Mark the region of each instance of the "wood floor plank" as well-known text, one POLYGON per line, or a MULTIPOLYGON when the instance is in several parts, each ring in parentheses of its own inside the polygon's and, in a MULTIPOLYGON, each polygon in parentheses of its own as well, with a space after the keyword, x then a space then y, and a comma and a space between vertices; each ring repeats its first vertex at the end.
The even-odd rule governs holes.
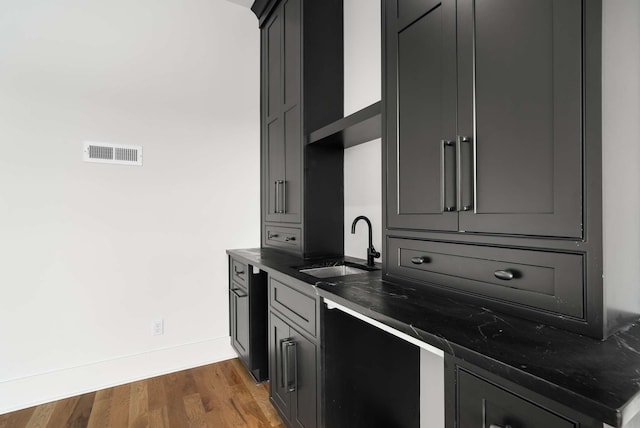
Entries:
POLYGON ((285 428, 268 398, 268 384, 257 385, 238 359, 221 362, 98 391, 18 411, 0 416, 0 428, 122 428, 126 427, 179 428, 193 427, 232 428, 285 428))
POLYGON ((56 402, 51 402, 36 407, 34 412, 26 425, 26 428, 45 428, 50 420, 54 410, 56 406, 56 402))
POLYGON ((111 416, 111 407, 113 396, 114 388, 109 388, 103 390, 97 391, 92 411, 88 423, 87 428, 107 428, 110 426, 111 416))
POLYGON ((155 408, 149 411, 149 423, 150 427, 155 428, 171 428, 171 427, 168 415, 168 411, 166 405, 161 407, 155 408))
POLYGON ((190 428, 205 428, 207 427, 205 415, 205 410, 199 393, 195 394, 188 395, 183 398, 185 409, 187 415, 188 423, 190 428))
POLYGON ((73 397, 58 401, 49 421, 48 426, 52 428, 59 427, 66 427, 68 423, 70 418, 74 411, 80 399, 80 396, 73 397))
POLYGON ((167 402, 167 408, 169 423, 171 427, 187 426, 188 421, 183 401, 184 392, 186 389, 189 393, 193 393, 196 391, 190 391, 189 384, 190 383, 183 378, 183 372, 176 373, 173 373, 163 376, 164 389, 166 394, 167 402))
POLYGON ((144 428, 149 426, 148 409, 148 393, 146 380, 132 383, 130 391, 129 416, 129 428, 144 428))
POLYGON ((81 395, 75 408, 66 426, 70 428, 86 428, 92 409, 95 400, 96 392, 81 395))
POLYGON ((156 415, 161 415, 167 412, 161 409, 166 408, 167 404, 167 399, 162 376, 158 376, 147 380, 149 381, 147 382, 148 396, 148 408, 150 413, 156 411, 156 415))
POLYGON ((129 414, 130 393, 131 385, 129 384, 125 384, 113 388, 113 392, 110 410, 110 415, 109 428, 122 428, 128 426, 129 414))

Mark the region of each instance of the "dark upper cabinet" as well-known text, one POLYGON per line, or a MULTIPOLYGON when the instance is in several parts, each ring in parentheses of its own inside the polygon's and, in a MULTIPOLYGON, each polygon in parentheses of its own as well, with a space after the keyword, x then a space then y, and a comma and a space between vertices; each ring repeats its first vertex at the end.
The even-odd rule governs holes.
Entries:
POLYGON ((603 215, 603 185, 610 190, 611 173, 603 170, 603 153, 620 152, 603 139, 603 91, 602 2, 594 0, 384 0, 383 89, 384 265, 383 274, 386 279, 441 292, 523 317, 603 339, 638 318, 640 307, 635 300, 624 297, 636 294, 636 274, 622 264, 609 271, 603 260, 624 246, 623 234, 608 242, 603 240, 604 232, 618 228, 603 215))
POLYGON ((387 223, 389 228, 581 238, 582 232, 582 1, 492 0, 475 2, 471 0, 391 0, 386 2, 386 70, 387 223))
POLYGON ((300 20, 300 0, 286 0, 272 15, 263 28, 263 41, 265 53, 263 68, 264 89, 263 110, 264 177, 263 190, 265 194, 264 219, 271 222, 300 223, 302 210, 302 137, 300 110, 300 20))
POLYGON ((343 152, 341 147, 306 147, 305 135, 343 116, 343 91, 342 2, 337 0, 321 1, 282 0, 268 2, 260 15, 261 30, 261 78, 262 204, 262 246, 278 248, 308 257, 343 254, 343 185, 342 180, 343 152), (286 227, 287 234, 269 232, 275 227, 286 227))

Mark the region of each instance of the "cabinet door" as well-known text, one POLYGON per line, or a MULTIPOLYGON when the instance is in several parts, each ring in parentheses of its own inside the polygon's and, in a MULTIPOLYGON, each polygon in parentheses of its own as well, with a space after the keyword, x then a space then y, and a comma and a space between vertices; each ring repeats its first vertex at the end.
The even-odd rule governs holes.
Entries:
POLYGON ((455 210, 455 153, 456 119, 456 69, 455 0, 394 0, 386 2, 386 100, 387 223, 389 228, 458 230, 458 216, 455 210))
POLYGON ((289 353, 289 358, 295 358, 289 363, 295 365, 295 386, 294 405, 292 409, 292 422, 295 427, 304 428, 315 428, 317 425, 317 360, 316 345, 291 327, 291 337, 295 345, 295 353, 289 353))
POLYGON ((249 300, 248 293, 233 283, 230 291, 231 295, 230 316, 231 314, 231 332, 232 344, 247 366, 249 363, 250 345, 249 338, 249 300))
POLYGON ((546 236, 582 237, 582 2, 578 0, 458 0, 458 135, 470 137, 474 159, 469 161, 469 173, 475 176, 468 191, 470 211, 460 213, 459 229, 465 231, 546 236))
POLYGON ((272 402, 278 409, 283 417, 289 421, 291 418, 291 393, 289 392, 285 372, 289 367, 285 367, 286 360, 285 343, 290 337, 290 330, 288 324, 272 313, 269 314, 269 360, 270 368, 269 372, 270 384, 270 393, 272 402))
POLYGON ((300 106, 300 0, 284 0, 262 29, 263 111, 263 181, 263 203, 266 221, 299 223, 301 218, 302 168, 302 132, 300 106))

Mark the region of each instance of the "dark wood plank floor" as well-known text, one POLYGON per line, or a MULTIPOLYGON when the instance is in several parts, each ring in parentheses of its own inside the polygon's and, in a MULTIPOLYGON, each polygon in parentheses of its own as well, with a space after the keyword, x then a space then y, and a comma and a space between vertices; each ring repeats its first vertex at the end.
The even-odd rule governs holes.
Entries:
POLYGON ((0 416, 0 428, 54 428, 73 427, 110 428, 141 427, 180 428, 193 427, 234 428, 240 427, 263 428, 272 427, 285 428, 268 398, 268 383, 256 385, 239 361, 234 359, 144 380, 33 407, 0 416))

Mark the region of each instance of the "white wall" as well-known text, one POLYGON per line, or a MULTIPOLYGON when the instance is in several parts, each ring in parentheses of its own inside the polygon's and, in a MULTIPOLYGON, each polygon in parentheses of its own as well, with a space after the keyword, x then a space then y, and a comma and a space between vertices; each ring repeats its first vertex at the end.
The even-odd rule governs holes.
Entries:
MULTIPOLYGON (((345 83, 344 106, 345 115, 351 114, 381 99, 381 21, 380 2, 368 0, 344 0, 344 79, 345 83)), ((344 155, 344 210, 345 238, 344 247, 345 255, 366 259, 367 237, 366 225, 361 222, 357 227, 355 236, 350 233, 352 221, 359 215, 366 215, 372 222, 374 247, 380 252, 382 247, 382 181, 381 140, 377 139, 345 150, 344 155)))
POLYGON ((228 336, 227 248, 259 246, 259 33, 255 17, 248 9, 220 0, 90 0, 26 1, 4 0, 0 6, 0 413, 106 386, 232 357, 228 336), (144 167, 83 163, 81 153, 84 139, 144 146, 144 167), (151 337, 151 320, 164 318, 165 335, 151 337))
POLYGON ((602 68, 602 137, 603 151, 602 161, 603 175, 603 232, 604 248, 603 261, 605 293, 610 305, 615 302, 616 310, 624 314, 635 313, 640 297, 640 264, 636 262, 640 256, 640 195, 638 190, 640 181, 640 78, 640 1, 636 0, 621 0, 617 1, 603 1, 602 68), (615 290, 627 290, 625 294, 616 293, 615 290))

